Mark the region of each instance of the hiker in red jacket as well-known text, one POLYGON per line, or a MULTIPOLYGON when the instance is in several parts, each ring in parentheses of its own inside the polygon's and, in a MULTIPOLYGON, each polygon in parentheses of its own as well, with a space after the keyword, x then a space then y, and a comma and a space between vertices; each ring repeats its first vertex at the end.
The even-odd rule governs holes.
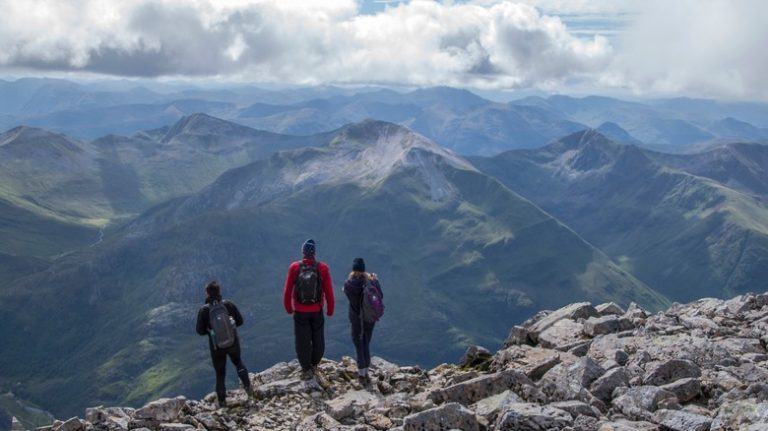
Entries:
POLYGON ((324 342, 324 328, 323 305, 327 302, 327 316, 333 316, 335 303, 330 272, 328 265, 315 259, 315 242, 312 238, 302 244, 303 259, 292 263, 289 268, 284 287, 284 306, 287 314, 293 314, 296 352, 302 369, 301 379, 306 380, 313 378, 316 373, 316 368, 323 356, 325 347, 324 342))

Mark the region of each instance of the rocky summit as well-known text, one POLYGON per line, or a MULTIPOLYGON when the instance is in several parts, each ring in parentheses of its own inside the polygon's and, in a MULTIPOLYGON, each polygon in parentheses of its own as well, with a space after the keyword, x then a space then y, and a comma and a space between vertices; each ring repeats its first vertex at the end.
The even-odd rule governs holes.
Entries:
POLYGON ((742 295, 729 300, 706 298, 652 315, 633 303, 625 310, 615 304, 575 303, 554 311, 542 311, 518 326, 513 327, 503 348, 494 354, 479 346, 471 346, 458 364, 443 364, 429 371, 415 366, 399 366, 379 358, 373 358, 371 386, 363 387, 357 382, 355 361, 346 356, 339 362, 324 359, 314 380, 300 381, 297 362, 281 363, 251 376, 256 396, 249 400, 243 390, 230 390, 227 408, 218 408, 214 393, 198 401, 182 397, 156 400, 140 408, 98 407, 86 409, 85 417, 59 421, 46 428, 53 431, 120 430, 164 431, 181 430, 363 430, 446 431, 510 430, 641 431, 768 430, 768 293, 742 295))

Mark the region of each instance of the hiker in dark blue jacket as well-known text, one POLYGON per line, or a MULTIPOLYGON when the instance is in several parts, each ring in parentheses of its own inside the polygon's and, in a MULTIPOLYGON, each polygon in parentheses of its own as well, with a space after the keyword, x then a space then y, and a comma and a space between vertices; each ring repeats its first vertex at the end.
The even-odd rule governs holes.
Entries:
POLYGON ((345 282, 343 289, 349 301, 349 317, 351 325, 351 331, 352 339, 356 349, 358 372, 358 378, 361 385, 366 386, 370 385, 370 378, 368 375, 368 369, 370 365, 370 344, 375 322, 365 322, 362 315, 362 303, 364 299, 363 291, 367 280, 378 289, 380 297, 383 297, 380 284, 375 273, 366 273, 365 263, 362 258, 354 258, 352 270, 345 282))
POLYGON ((241 358, 241 351, 239 338, 235 332, 236 339, 231 347, 220 349, 215 346, 211 335, 210 310, 212 305, 216 302, 222 303, 226 308, 230 317, 237 328, 243 324, 243 318, 235 304, 230 301, 222 299, 220 287, 216 281, 211 281, 205 286, 206 296, 205 304, 198 312, 196 327, 196 332, 200 335, 208 335, 211 357, 216 376, 216 391, 219 407, 226 407, 226 394, 225 381, 227 356, 231 360, 248 396, 252 399, 254 395, 250 381, 248 371, 241 358))

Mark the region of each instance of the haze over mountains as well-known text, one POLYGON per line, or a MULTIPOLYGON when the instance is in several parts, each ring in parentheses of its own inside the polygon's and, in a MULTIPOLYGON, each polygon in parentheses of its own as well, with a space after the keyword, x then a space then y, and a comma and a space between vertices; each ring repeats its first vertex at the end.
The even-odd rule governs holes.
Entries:
MULTIPOLYGON (((506 330, 536 311, 582 300, 636 302, 651 309, 701 296, 725 297, 757 289, 755 283, 768 278, 768 147, 762 144, 768 124, 759 123, 763 105, 687 101, 629 102, 605 98, 529 98, 508 103, 492 102, 460 89, 436 88, 404 93, 378 89, 324 89, 283 91, 177 90, 172 92, 79 85, 28 80, 0 85, 0 93, 15 90, 15 99, 3 99, 4 121, 16 123, 0 136, 0 272, 8 281, 0 291, 0 313, 9 317, 0 344, 27 349, 4 349, 0 359, 0 386, 63 417, 95 404, 136 404, 163 394, 201 395, 210 389, 208 353, 191 330, 205 280, 216 277, 245 313, 245 362, 254 370, 294 356, 290 320, 280 306, 285 269, 308 236, 317 239, 320 258, 330 263, 337 288, 355 256, 363 256, 381 277, 387 297, 387 313, 374 342, 377 353, 402 363, 434 364, 454 360, 470 342, 496 348, 507 335, 506 330), (176 108, 213 108, 226 119, 176 108), (96 110, 105 113, 98 121, 86 121, 96 110), (648 149, 666 147, 675 155, 648 149)), ((345 299, 340 292, 336 316, 327 322, 328 356, 350 354, 345 299)))
POLYGON ((62 80, 25 78, 15 81, 0 81, 0 129, 8 129, 22 124, 44 128, 84 139, 92 139, 109 134, 127 135, 168 125, 184 116, 202 112, 237 123, 276 133, 307 135, 335 130, 347 124, 373 118, 405 125, 443 146, 468 155, 493 155, 505 150, 538 147, 572 132, 589 128, 610 127, 629 142, 659 147, 671 151, 682 151, 692 146, 722 140, 768 140, 768 105, 755 103, 730 103, 682 98, 639 102, 594 96, 579 98, 565 96, 529 97, 502 103, 484 99, 468 91, 444 87, 437 87, 399 92, 388 89, 371 87, 354 89, 333 87, 301 89, 268 90, 245 86, 208 89, 178 84, 145 84, 151 88, 128 82, 110 82, 86 85, 62 80))

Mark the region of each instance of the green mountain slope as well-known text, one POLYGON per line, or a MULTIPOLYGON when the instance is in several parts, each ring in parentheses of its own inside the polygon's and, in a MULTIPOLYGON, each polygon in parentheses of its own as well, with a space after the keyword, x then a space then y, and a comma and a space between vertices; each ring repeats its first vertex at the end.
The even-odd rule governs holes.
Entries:
POLYGON ((541 149, 509 152, 490 159, 471 158, 475 165, 533 201, 568 225, 590 242, 606 252, 644 282, 677 301, 703 296, 729 296, 754 289, 755 282, 768 276, 768 208, 756 192, 760 191, 765 179, 760 169, 738 170, 727 158, 697 155, 668 156, 614 143, 593 130, 572 135, 541 149))
POLYGON ((247 323, 241 332, 246 363, 255 370, 294 357, 291 320, 282 309, 282 285, 289 262, 297 257, 301 242, 312 235, 319 243, 319 257, 331 265, 338 302, 337 314, 326 323, 328 357, 352 353, 345 299, 339 288, 355 256, 365 256, 370 269, 381 274, 388 311, 373 340, 376 353, 399 361, 432 364, 457 358, 469 342, 499 346, 509 326, 528 317, 535 309, 556 307, 577 300, 638 302, 655 309, 667 302, 551 216, 452 153, 397 125, 370 121, 343 128, 325 146, 278 153, 265 160, 228 171, 198 193, 153 208, 94 248, 61 258, 51 269, 22 279, 14 291, 1 294, 0 314, 29 303, 45 318, 15 314, 0 337, 0 344, 14 343, 19 333, 32 338, 31 348, 10 351, 0 357, 0 368, 27 384, 21 396, 44 405, 60 417, 92 404, 137 403, 162 394, 183 393, 197 396, 210 390, 212 380, 206 341, 193 333, 195 312, 203 300, 202 285, 211 278, 220 279, 226 295, 239 304, 247 323), (61 368, 68 370, 67 378, 58 378, 61 368))

